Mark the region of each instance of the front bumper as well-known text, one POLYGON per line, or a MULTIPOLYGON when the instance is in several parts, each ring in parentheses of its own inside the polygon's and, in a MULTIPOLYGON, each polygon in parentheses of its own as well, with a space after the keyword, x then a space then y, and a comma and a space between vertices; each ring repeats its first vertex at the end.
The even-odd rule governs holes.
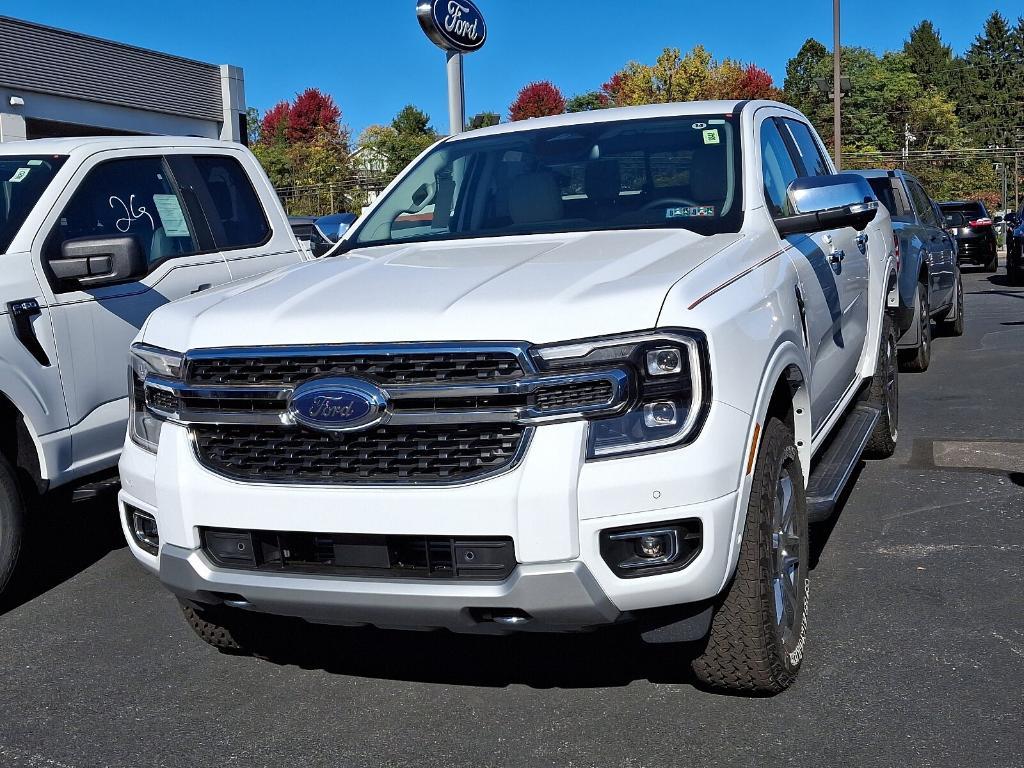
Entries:
POLYGON ((224 602, 251 610, 299 617, 315 622, 403 627, 439 627, 468 632, 503 631, 480 616, 505 610, 527 613, 531 620, 516 629, 571 630, 618 622, 646 609, 705 601, 721 592, 735 566, 739 523, 749 482, 742 465, 753 426, 749 414, 715 401, 700 437, 689 446, 657 453, 592 462, 584 462, 585 426, 580 422, 539 427, 523 461, 513 472, 457 487, 374 488, 244 484, 218 476, 199 465, 185 429, 165 423, 157 458, 129 442, 121 458, 122 490, 119 498, 124 526, 126 504, 153 514, 159 523, 161 546, 159 557, 142 551, 125 529, 131 552, 179 597, 202 603, 224 602), (518 566, 503 582, 475 582, 459 579, 403 579, 274 573, 217 567, 201 552, 200 527, 425 536, 508 536, 514 541, 518 566), (703 536, 700 554, 682 570, 630 579, 619 578, 600 555, 600 535, 604 529, 698 518, 703 536))
POLYGON ((259 612, 296 617, 319 623, 376 626, 388 628, 442 628, 464 632, 503 632, 507 627, 488 618, 494 615, 530 615, 517 629, 539 631, 562 631, 583 629, 615 622, 624 616, 611 602, 581 562, 522 565, 506 581, 492 584, 434 583, 426 584, 392 580, 353 579, 293 574, 270 575, 215 568, 201 552, 165 544, 159 556, 159 576, 166 587, 181 598, 201 603, 223 603, 226 596, 236 596, 242 600, 228 598, 229 605, 259 612))

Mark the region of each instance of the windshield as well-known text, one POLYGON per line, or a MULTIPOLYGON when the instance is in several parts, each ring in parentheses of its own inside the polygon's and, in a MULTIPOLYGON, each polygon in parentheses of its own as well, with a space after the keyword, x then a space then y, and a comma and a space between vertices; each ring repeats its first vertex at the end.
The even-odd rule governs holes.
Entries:
POLYGON ((0 253, 6 252, 25 219, 66 159, 61 156, 0 156, 0 253))
POLYGON ((739 231, 743 221, 738 116, 694 115, 682 117, 638 119, 531 130, 444 142, 423 158, 382 201, 350 240, 357 246, 523 234, 645 228, 683 228, 707 235, 739 231))

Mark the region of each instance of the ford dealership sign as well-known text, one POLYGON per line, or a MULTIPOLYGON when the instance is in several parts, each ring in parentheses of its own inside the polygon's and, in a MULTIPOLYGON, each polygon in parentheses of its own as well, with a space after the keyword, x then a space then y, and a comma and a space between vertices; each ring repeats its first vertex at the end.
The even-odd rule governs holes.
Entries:
POLYGON ((487 35, 486 24, 480 11, 471 0, 419 0, 417 4, 417 17, 425 33, 437 45, 446 50, 467 53, 478 50, 484 45, 487 35))

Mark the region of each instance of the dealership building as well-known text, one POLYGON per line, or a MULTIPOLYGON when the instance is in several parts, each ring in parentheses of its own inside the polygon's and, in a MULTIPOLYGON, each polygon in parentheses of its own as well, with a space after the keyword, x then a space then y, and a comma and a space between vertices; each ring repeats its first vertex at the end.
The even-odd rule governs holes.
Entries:
POLYGON ((246 138, 244 83, 242 70, 236 66, 208 64, 7 17, 0 16, 0 142, 39 138, 90 135, 124 135, 157 134, 186 135, 244 142, 246 138))

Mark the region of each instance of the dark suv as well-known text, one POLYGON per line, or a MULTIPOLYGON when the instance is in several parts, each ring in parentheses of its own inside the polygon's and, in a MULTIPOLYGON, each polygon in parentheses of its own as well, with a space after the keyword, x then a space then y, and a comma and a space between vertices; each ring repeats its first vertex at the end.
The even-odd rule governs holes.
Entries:
POLYGON ((989 272, 997 272, 998 262, 996 234, 992 219, 981 201, 939 202, 948 229, 956 237, 958 248, 958 257, 960 262, 969 261, 974 264, 983 266, 989 272))
POLYGON ((1006 216, 1007 232, 1006 247, 1008 280, 1011 285, 1019 285, 1024 284, 1024 205, 1018 213, 1011 212, 1006 216))

